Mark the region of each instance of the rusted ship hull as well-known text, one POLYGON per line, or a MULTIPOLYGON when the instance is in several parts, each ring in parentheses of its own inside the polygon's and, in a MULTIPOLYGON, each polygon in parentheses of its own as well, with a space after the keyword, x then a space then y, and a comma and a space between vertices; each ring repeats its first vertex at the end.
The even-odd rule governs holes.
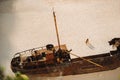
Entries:
MULTIPOLYGON (((18 71, 22 73, 30 75, 47 76, 62 76, 73 75, 89 73, 97 72, 102 71, 110 70, 115 69, 119 67, 120 67, 120 38, 115 38, 110 41, 109 40, 109 44, 114 46, 118 49, 115 51, 110 51, 110 53, 107 53, 96 55, 84 57, 79 57, 78 55, 74 54, 71 53, 71 50, 68 50, 66 46, 67 45, 61 45, 60 42, 57 25, 56 16, 54 10, 53 13, 55 25, 56 33, 57 38, 58 46, 55 46, 51 44, 46 45, 46 47, 42 47, 30 49, 25 51, 19 52, 14 55, 14 57, 11 62, 11 68, 13 72, 17 72, 18 71), (77 57, 79 58, 72 59, 71 60, 70 55, 72 55, 77 57), (27 56, 22 56, 25 55, 27 56), (29 52, 29 56, 28 54, 29 52)), ((86 42, 87 46, 89 44, 89 40, 87 38, 86 42)))
POLYGON ((120 67, 120 53, 116 51, 110 51, 112 52, 108 53, 96 55, 84 57, 85 59, 90 60, 99 64, 103 66, 104 67, 100 67, 90 63, 86 61, 79 58, 71 59, 71 61, 63 63, 57 64, 47 64, 43 62, 44 63, 37 61, 38 62, 25 63, 22 65, 26 65, 21 68, 20 66, 16 67, 13 67, 11 64, 11 67, 13 71, 13 72, 20 71, 22 73, 24 73, 28 75, 49 76, 58 76, 63 75, 61 76, 72 75, 83 74, 97 72, 111 70, 115 69, 119 67, 120 67))

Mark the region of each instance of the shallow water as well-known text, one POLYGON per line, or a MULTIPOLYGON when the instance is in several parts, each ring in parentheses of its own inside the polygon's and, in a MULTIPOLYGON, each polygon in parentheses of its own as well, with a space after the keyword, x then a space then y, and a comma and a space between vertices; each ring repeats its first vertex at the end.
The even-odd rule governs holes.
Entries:
MULTIPOLYGON (((120 25, 120 16, 119 18, 120 12, 120 0, 114 0, 116 1, 110 0, 65 0, 48 0, 49 2, 54 3, 57 19, 59 31, 61 39, 61 43, 66 44, 67 44, 69 50, 70 49, 72 48, 73 52, 74 53, 80 56, 92 55, 110 51, 110 46, 109 46, 107 41, 115 37, 120 37, 120 31, 119 33, 120 25), (89 38, 94 46, 95 46, 94 50, 90 49, 86 46, 85 41, 88 37, 89 38), (72 2, 75 1, 76 3, 72 2)), ((10 67, 10 62, 14 54, 14 53, 28 49, 35 48, 33 47, 43 46, 49 43, 57 44, 54 29, 54 24, 52 15, 52 11, 51 8, 54 7, 47 3, 47 0, 43 1, 44 0, 0 0, 0 34, 1 38, 0 43, 0 55, 0 65, 4 65, 6 68, 6 73, 8 74, 12 74, 10 67)), ((73 80, 119 80, 120 74, 120 67, 119 69, 108 71, 93 73, 80 75, 76 75, 64 76, 60 75, 59 77, 42 77, 30 76, 30 80, 68 80, 66 79, 73 80)))

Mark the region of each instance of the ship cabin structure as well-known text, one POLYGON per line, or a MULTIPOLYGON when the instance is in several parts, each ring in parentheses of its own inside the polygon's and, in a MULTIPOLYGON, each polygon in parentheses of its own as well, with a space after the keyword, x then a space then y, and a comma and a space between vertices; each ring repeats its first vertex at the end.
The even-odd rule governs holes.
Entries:
MULTIPOLYGON (((116 68, 120 67, 120 38, 113 38, 110 42, 109 40, 109 44, 116 48, 117 49, 109 52, 96 55, 87 56, 83 57, 81 57, 76 54, 71 53, 72 50, 68 50, 65 44, 63 45, 60 44, 60 42, 57 25, 56 16, 54 11, 53 10, 53 14, 55 25, 56 33, 58 45, 56 46, 55 46, 52 44, 48 44, 45 46, 31 49, 16 53, 12 59, 11 64, 11 68, 13 72, 17 72, 18 71, 25 74, 29 75, 48 76, 56 76, 63 75, 61 76, 73 75, 89 73, 104 71, 116 69, 116 68), (70 55, 72 55, 76 57, 77 58, 71 59, 70 55)), ((85 43, 88 43, 88 39, 87 42, 85 43)))
POLYGON ((17 68, 24 69, 34 69, 38 67, 41 68, 43 67, 56 65, 61 63, 70 62, 71 60, 69 52, 71 51, 68 51, 66 45, 61 45, 60 48, 61 46, 60 50, 58 46, 53 47, 55 46, 51 44, 49 44, 43 47, 40 47, 31 49, 17 53, 14 55, 14 57, 11 62, 12 66, 12 67, 16 67, 16 69, 12 70, 15 71, 17 70, 17 68))

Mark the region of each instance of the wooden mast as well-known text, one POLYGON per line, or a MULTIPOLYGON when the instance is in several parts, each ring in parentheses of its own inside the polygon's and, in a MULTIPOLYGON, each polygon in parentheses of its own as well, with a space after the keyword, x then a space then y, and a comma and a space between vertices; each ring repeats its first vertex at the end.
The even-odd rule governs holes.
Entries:
POLYGON ((58 46, 60 50, 60 42, 58 29, 57 24, 55 12, 53 9, 53 14, 55 25, 56 32, 58 45, 58 46))
MULTIPOLYGON (((56 17, 54 9, 53 10, 53 14, 55 25, 56 32, 58 44, 59 50, 61 49, 60 46, 60 42, 58 30, 57 24, 56 17)), ((103 68, 103 66, 94 62, 87 59, 81 57, 77 55, 70 53, 72 55, 82 59, 88 62, 100 67, 103 68)))

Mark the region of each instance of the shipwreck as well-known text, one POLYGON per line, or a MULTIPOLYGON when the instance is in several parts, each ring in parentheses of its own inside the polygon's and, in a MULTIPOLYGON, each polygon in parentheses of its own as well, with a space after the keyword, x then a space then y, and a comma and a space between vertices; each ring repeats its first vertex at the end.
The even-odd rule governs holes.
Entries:
POLYGON ((56 46, 55 46, 52 44, 47 44, 46 46, 40 47, 35 48, 31 49, 16 53, 13 57, 11 63, 11 68, 13 72, 17 72, 18 71, 25 74, 30 75, 48 76, 59 76, 61 72, 61 74, 62 76, 73 75, 83 74, 97 72, 111 70, 115 69, 119 67, 120 67, 120 38, 113 38, 110 42, 109 40, 109 44, 114 46, 118 49, 109 52, 107 53, 100 54, 96 55, 81 57, 77 55, 72 53, 72 50, 68 50, 65 44, 61 45, 60 43, 58 31, 57 25, 55 12, 53 10, 53 13, 57 38, 58 45, 56 46), (75 58, 71 59, 70 55, 76 56, 78 58, 75 58))

